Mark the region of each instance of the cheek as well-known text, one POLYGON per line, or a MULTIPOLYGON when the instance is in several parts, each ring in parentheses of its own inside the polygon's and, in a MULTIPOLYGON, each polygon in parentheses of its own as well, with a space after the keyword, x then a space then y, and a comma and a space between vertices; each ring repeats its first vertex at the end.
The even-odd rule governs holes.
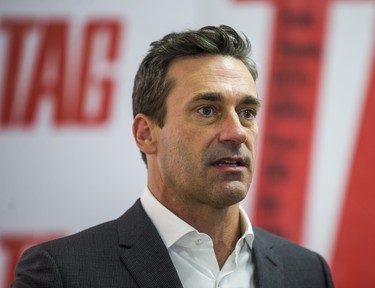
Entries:
POLYGON ((250 130, 249 131, 248 135, 249 144, 248 144, 250 149, 252 150, 256 148, 257 144, 258 136, 258 130, 257 125, 250 130))
POLYGON ((181 162, 184 155, 188 153, 191 148, 191 143, 195 137, 187 133, 186 129, 182 129, 178 127, 172 129, 164 130, 161 136, 161 150, 164 155, 164 157, 169 159, 175 162, 181 162))
POLYGON ((255 149, 257 146, 258 140, 258 136, 257 132, 254 136, 253 145, 255 149))

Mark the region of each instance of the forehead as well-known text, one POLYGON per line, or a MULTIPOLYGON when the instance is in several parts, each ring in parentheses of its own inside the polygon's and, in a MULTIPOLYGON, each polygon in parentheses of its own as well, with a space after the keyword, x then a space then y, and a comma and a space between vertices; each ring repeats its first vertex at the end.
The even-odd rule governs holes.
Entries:
POLYGON ((223 95, 225 97, 237 97, 243 95, 249 95, 257 98, 254 79, 243 62, 233 57, 217 55, 210 55, 208 56, 190 57, 180 58, 173 61, 170 66, 167 77, 173 80, 174 85, 168 98, 177 98, 176 93, 179 97, 178 101, 183 101, 202 93, 215 93, 223 95))

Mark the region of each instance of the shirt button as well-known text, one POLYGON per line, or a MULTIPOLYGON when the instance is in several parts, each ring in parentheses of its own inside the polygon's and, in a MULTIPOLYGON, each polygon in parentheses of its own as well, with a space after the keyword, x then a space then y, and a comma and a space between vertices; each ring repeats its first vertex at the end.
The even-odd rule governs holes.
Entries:
POLYGON ((201 238, 200 238, 195 241, 196 245, 201 245, 203 243, 203 239, 201 238))

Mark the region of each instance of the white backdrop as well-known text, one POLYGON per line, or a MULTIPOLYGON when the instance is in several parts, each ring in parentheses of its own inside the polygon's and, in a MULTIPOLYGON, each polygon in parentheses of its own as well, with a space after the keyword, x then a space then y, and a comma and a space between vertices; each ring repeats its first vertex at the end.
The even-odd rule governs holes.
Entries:
MULTIPOLYGON (((260 77, 256 84, 264 106, 268 104, 266 97, 271 44, 276 6, 270 1, 250 1, 244 4, 229 0, 149 1, 111 0, 107 1, 85 0, 48 1, 43 0, 0 0, 0 84, 0 118, 4 114, 6 77, 9 72, 7 65, 10 56, 9 45, 14 39, 3 23, 10 19, 18 23, 27 20, 32 22, 24 32, 19 58, 20 68, 16 76, 14 100, 9 119, 0 123, 0 240, 32 237, 39 238, 70 234, 96 224, 118 217, 139 197, 145 185, 146 170, 131 135, 132 114, 131 95, 134 75, 151 42, 170 32, 210 25, 227 24, 245 33, 252 42, 253 50, 252 57, 258 64, 260 77), (88 115, 93 115, 100 110, 101 92, 99 82, 106 77, 112 81, 114 89, 108 117, 96 124, 84 123, 63 123, 57 126, 53 120, 55 105, 53 95, 45 93, 38 103, 35 121, 27 125, 23 117, 32 80, 45 29, 53 19, 62 19, 67 26, 66 35, 65 90, 64 99, 71 99, 76 86, 76 71, 82 68, 84 31, 89 22, 110 19, 118 24, 121 29, 118 35, 118 54, 112 62, 105 58, 109 35, 99 33, 95 40, 106 44, 93 44, 95 52, 90 72, 94 80, 89 85, 87 107, 88 115)), ((319 96, 310 170, 303 244, 322 253, 330 262, 345 190, 358 126, 368 85, 374 47, 375 2, 371 1, 335 1, 328 7, 328 20, 324 44, 325 49, 320 77, 319 96)), ((0 246, 0 286, 6 284, 11 255, 4 242, 0 246)), ((50 61, 44 69, 42 83, 55 82, 54 63, 50 61)), ((243 204, 250 214, 253 208, 252 192, 243 204)), ((264 114, 259 119, 261 130, 264 114)))

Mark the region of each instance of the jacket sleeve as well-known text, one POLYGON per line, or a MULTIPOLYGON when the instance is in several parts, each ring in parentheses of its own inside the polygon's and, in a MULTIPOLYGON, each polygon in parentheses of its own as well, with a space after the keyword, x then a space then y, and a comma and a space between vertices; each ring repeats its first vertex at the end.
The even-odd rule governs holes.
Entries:
POLYGON ((40 246, 35 246, 25 251, 16 267, 15 274, 15 281, 11 284, 11 288, 15 288, 38 287, 43 288, 52 287, 56 288, 63 287, 62 280, 60 275, 59 270, 54 260, 49 253, 40 246))

